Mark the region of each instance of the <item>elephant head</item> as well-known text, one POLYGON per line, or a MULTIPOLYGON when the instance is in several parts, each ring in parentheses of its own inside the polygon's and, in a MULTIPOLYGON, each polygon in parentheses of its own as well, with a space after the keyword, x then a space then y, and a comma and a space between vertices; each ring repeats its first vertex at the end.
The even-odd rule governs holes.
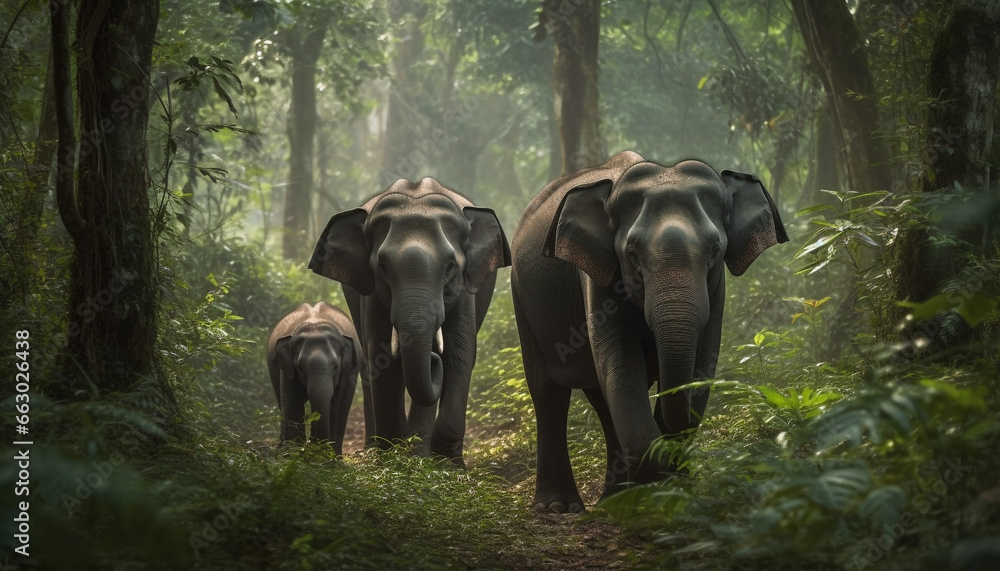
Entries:
MULTIPOLYGON (((320 440, 334 440, 333 398, 339 384, 351 382, 357 370, 354 340, 338 331, 332 324, 321 322, 307 322, 294 329, 290 334, 279 337, 274 343, 272 362, 274 367, 281 372, 284 382, 279 392, 279 406, 286 417, 295 418, 302 414, 303 396, 309 401, 312 411, 319 412, 321 416, 312 426, 312 438, 320 440)), ((293 439, 297 430, 292 427, 287 435, 283 429, 282 440, 293 439)), ((337 442, 338 451, 341 443, 337 442)))
MULTIPOLYGON (((565 195, 544 242, 543 254, 571 262, 602 287, 615 283, 615 290, 641 310, 655 343, 656 364, 647 360, 647 366, 657 376, 661 392, 713 374, 717 357, 725 292, 723 264, 736 276, 742 275, 763 250, 788 239, 773 201, 756 176, 725 170, 719 174, 701 161, 685 161, 671 168, 644 161, 629 167, 616 181, 602 180, 574 188, 565 195)), ((660 398, 657 420, 664 433, 674 434, 698 424, 691 416, 690 395, 673 395, 660 398)))
POLYGON ((448 311, 464 292, 475 293, 484 279, 497 269, 510 263, 509 246, 493 210, 473 206, 432 179, 426 178, 418 183, 400 181, 362 207, 334 215, 319 240, 309 267, 315 272, 337 281, 365 296, 375 295, 388 312, 391 323, 391 357, 400 359, 406 387, 413 401, 423 406, 433 405, 440 397, 443 381, 442 355, 446 350, 441 327, 448 311))

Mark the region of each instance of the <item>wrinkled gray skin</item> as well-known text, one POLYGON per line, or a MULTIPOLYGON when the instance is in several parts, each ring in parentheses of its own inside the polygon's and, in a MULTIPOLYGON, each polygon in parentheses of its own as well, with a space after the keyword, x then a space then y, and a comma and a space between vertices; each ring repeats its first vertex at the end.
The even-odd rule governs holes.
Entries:
POLYGON ((308 399, 312 411, 320 413, 320 418, 311 424, 311 439, 330 441, 337 454, 341 454, 348 415, 356 387, 358 371, 358 356, 361 350, 353 324, 344 312, 321 301, 313 306, 305 303, 281 320, 272 332, 268 343, 267 358, 269 373, 282 415, 281 441, 304 440, 304 405, 308 399))
POLYGON ((601 166, 564 176, 547 186, 526 209, 513 237, 512 289, 526 377, 536 412, 538 438, 535 510, 582 511, 583 504, 574 482, 567 449, 566 426, 571 389, 582 389, 600 418, 608 446, 605 497, 627 482, 644 483, 663 478, 675 470, 666 460, 653 460, 645 454, 653 442, 697 427, 707 403, 708 389, 661 396, 651 412, 648 389, 655 384, 659 392, 714 375, 719 350, 725 290, 723 265, 738 277, 765 248, 788 240, 775 207, 757 177, 725 170, 720 175, 701 161, 685 161, 671 168, 655 164, 632 152, 622 152, 601 166))
POLYGON ((358 328, 364 354, 363 382, 370 383, 373 404, 365 410, 374 414, 374 444, 385 448, 416 433, 424 445, 416 452, 445 457, 464 467, 462 456, 469 383, 476 356, 476 337, 490 303, 496 279, 496 269, 510 264, 509 246, 493 210, 478 207, 429 177, 415 183, 401 179, 359 208, 334 215, 324 230, 309 266, 315 272, 342 283, 351 314, 358 328), (404 391, 412 398, 408 419, 405 410, 404 391))

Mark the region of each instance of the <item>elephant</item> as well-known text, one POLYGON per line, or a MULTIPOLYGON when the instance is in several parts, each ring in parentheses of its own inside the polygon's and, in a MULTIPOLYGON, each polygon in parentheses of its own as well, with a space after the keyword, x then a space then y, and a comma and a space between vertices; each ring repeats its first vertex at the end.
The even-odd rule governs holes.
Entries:
POLYGON ((470 382, 477 349, 477 334, 492 299, 497 269, 511 265, 508 241, 493 210, 475 206, 468 199, 428 177, 415 183, 401 178, 360 207, 333 215, 319 239, 308 268, 341 284, 352 317, 358 329, 365 363, 361 370, 363 382, 370 383, 373 398, 374 444, 384 449, 414 434, 422 438, 416 453, 443 457, 462 467, 466 409, 470 382), (404 394, 409 393, 411 404, 407 419, 404 394))
POLYGON ((678 470, 668 460, 647 452, 655 441, 690 433, 699 424, 708 400, 708 388, 682 391, 659 397, 651 411, 648 389, 656 383, 659 393, 714 375, 719 352, 725 291, 723 260, 733 275, 739 277, 763 250, 788 240, 777 209, 761 182, 753 175, 726 170, 718 173, 702 161, 688 160, 667 168, 630 151, 623 151, 600 166, 565 175, 546 186, 527 207, 513 235, 512 293, 526 379, 536 414, 537 444, 537 477, 533 508, 537 511, 583 512, 583 504, 573 477, 567 446, 566 425, 571 389, 581 389, 597 413, 607 442, 607 468, 603 498, 628 485, 664 479, 678 470))
POLYGON ((343 438, 356 387, 361 349, 352 321, 343 311, 324 302, 311 305, 306 302, 283 318, 273 330, 268 341, 267 358, 269 373, 283 419, 280 432, 282 441, 304 440, 304 405, 308 399, 312 412, 320 412, 320 418, 312 424, 311 435, 314 440, 329 441, 338 455, 342 454, 343 438))

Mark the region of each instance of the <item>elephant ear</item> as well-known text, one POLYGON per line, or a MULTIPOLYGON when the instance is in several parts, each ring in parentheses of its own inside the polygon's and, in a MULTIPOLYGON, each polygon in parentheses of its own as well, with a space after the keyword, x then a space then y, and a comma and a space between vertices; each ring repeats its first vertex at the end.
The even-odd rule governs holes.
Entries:
POLYGON ((374 290, 374 277, 369 260, 370 255, 368 245, 363 233, 363 227, 368 215, 367 211, 361 208, 338 213, 332 217, 318 240, 308 267, 314 272, 351 287, 363 295, 370 295, 374 290))
POLYGON ((357 358, 355 346, 355 340, 351 337, 347 335, 342 335, 342 340, 344 341, 345 347, 341 357, 341 371, 357 371, 357 358))
POLYGON ((275 343, 273 361, 275 365, 281 372, 285 379, 291 381, 294 377, 294 362, 291 351, 291 335, 287 335, 279 338, 275 343))
POLYGON ((595 183, 571 189, 564 197, 556 213, 543 246, 543 255, 567 261, 581 269, 601 287, 608 286, 618 271, 619 261, 615 252, 609 226, 609 220, 605 205, 613 186, 611 180, 602 180, 595 183))
POLYGON ((756 175, 727 170, 723 170, 720 175, 732 196, 732 204, 726 229, 728 244, 725 256, 726 263, 733 276, 740 276, 763 251, 776 244, 787 242, 788 238, 777 209, 772 199, 756 175))
POLYGON ((471 226, 468 244, 465 254, 466 262, 464 273, 464 280, 467 291, 475 294, 483 280, 498 268, 510 266, 511 260, 510 249, 503 230, 493 210, 486 208, 470 206, 464 208, 463 211, 471 226))

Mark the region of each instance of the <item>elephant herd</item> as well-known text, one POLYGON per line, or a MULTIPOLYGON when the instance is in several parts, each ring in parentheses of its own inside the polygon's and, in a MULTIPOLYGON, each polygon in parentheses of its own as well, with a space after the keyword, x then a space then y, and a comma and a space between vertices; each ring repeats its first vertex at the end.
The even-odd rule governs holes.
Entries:
POLYGON ((467 402, 479 331, 493 296, 497 268, 511 266, 511 286, 525 375, 536 414, 537 448, 536 511, 577 512, 584 508, 572 474, 567 444, 567 417, 572 389, 582 389, 601 422, 607 445, 605 496, 630 483, 646 483, 677 473, 670 461, 647 453, 652 443, 696 428, 707 405, 708 389, 685 390, 658 397, 655 407, 648 405, 651 385, 660 393, 714 375, 719 352, 725 291, 724 264, 735 277, 741 275, 763 250, 788 239, 773 201, 756 176, 727 170, 718 173, 702 161, 688 160, 668 168, 625 150, 599 166, 568 174, 548 184, 524 210, 510 245, 495 214, 427 177, 416 183, 401 179, 360 207, 333 215, 318 241, 308 268, 341 284, 351 317, 326 303, 304 304, 277 324, 268 342, 268 368, 282 415, 281 440, 303 438, 304 401, 321 416, 311 426, 312 438, 330 441, 339 455, 359 371, 363 382, 367 444, 384 447, 415 434, 420 437, 418 452, 446 458, 462 467, 467 402), (407 415, 405 395, 412 401, 407 415))

